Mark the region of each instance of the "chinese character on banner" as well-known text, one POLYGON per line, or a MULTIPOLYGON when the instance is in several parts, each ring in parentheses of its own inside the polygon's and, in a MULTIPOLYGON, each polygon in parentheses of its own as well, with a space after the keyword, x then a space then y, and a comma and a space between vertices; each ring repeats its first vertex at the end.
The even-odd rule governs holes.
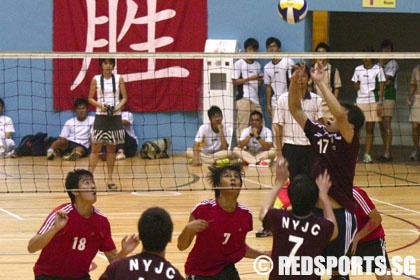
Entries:
MULTIPOLYGON (((207 38, 207 0, 190 0, 186 1, 166 0, 54 0, 53 50, 57 52, 173 52, 202 52, 207 38)), ((122 75, 125 80, 129 99, 127 106, 130 110, 141 112, 170 111, 187 111, 198 110, 202 80, 202 60, 142 58, 144 59, 117 59, 116 72, 122 75)), ((87 98, 92 77, 101 73, 98 59, 53 59, 54 103, 54 110, 72 110, 75 99, 81 97, 87 98)))

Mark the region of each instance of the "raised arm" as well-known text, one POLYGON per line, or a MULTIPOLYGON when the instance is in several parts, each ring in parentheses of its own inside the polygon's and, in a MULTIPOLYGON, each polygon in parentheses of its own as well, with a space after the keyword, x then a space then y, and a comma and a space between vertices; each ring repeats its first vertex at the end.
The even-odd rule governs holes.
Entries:
POLYGON ((263 204, 261 209, 260 210, 259 217, 260 221, 263 221, 268 211, 272 208, 277 197, 279 192, 283 186, 284 182, 288 179, 289 175, 288 166, 288 162, 284 159, 280 159, 282 160, 278 160, 278 162, 276 166, 276 180, 275 184, 263 204))
POLYGON ((32 238, 30 240, 28 244, 27 248, 30 253, 33 253, 43 249, 45 247, 49 244, 49 243, 60 230, 66 225, 68 221, 68 217, 65 211, 60 210, 55 213, 55 217, 54 224, 49 230, 42 234, 38 234, 38 233, 32 238))
POLYGON ((325 169, 324 174, 320 174, 316 180, 317 185, 319 190, 319 202, 320 202, 323 209, 323 214, 325 219, 327 219, 333 223, 334 224, 334 228, 333 233, 330 239, 330 240, 334 240, 338 235, 338 227, 334 212, 330 203, 328 195, 328 192, 331 186, 330 176, 329 175, 325 169))
POLYGON ((108 251, 104 252, 105 255, 110 263, 118 259, 126 257, 129 254, 134 251, 134 250, 137 246, 139 243, 139 238, 137 235, 133 234, 130 236, 126 236, 122 239, 121 244, 121 249, 119 252, 116 250, 108 251))
POLYGON ((221 146, 222 150, 228 150, 229 146, 228 142, 227 144, 226 136, 224 132, 224 128, 223 124, 218 124, 218 127, 217 125, 219 132, 219 134, 221 142, 221 146))
POLYGON ((352 125, 348 122, 347 112, 323 81, 322 76, 323 78, 323 67, 320 64, 316 70, 313 67, 311 70, 311 76, 312 80, 316 83, 318 88, 322 95, 330 111, 336 120, 341 134, 348 144, 352 141, 354 134, 354 129, 352 125))
POLYGON ((306 64, 298 65, 293 66, 294 70, 295 70, 290 79, 290 83, 288 97, 288 103, 289 109, 293 117, 300 126, 304 129, 305 124, 308 118, 302 107, 298 89, 300 84, 302 83, 302 76, 305 71, 306 64))

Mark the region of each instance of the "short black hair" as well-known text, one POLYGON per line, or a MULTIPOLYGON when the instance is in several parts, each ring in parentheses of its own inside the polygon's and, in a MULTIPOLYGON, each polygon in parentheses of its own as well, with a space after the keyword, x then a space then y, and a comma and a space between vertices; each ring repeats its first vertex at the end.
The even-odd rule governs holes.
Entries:
POLYGON ((320 42, 320 44, 319 42, 315 49, 315 51, 318 51, 319 48, 323 48, 327 51, 325 52, 330 52, 330 50, 331 50, 329 45, 324 42, 320 42))
POLYGON ((0 104, 4 109, 4 101, 1 97, 0 100, 0 104))
POLYGON ((340 102, 341 106, 343 106, 347 111, 347 116, 349 123, 353 124, 355 132, 359 132, 360 130, 363 126, 365 122, 365 118, 364 114, 361 109, 357 106, 353 104, 350 103, 340 102))
POLYGON ((209 108, 207 114, 208 112, 208 116, 210 120, 214 115, 218 114, 218 113, 223 115, 221 110, 218 106, 214 106, 214 105, 209 108))
POLYGON ((243 182, 242 178, 242 174, 243 168, 242 164, 229 164, 231 165, 221 166, 223 167, 212 166, 208 168, 210 172, 207 177, 208 177, 208 180, 215 192, 215 196, 217 199, 220 195, 220 189, 217 188, 220 186, 221 177, 224 172, 229 170, 230 171, 235 171, 239 173, 240 175, 240 181, 241 187, 243 182))
POLYGON ((311 213, 313 208, 318 200, 319 192, 318 187, 315 181, 306 174, 298 174, 293 180, 290 184, 288 188, 288 194, 292 207, 292 213, 298 216, 305 216, 311 213))
POLYGON ((138 227, 139 237, 142 243, 144 249, 151 252, 160 252, 164 251, 168 243, 171 241, 173 229, 173 223, 170 216, 168 212, 162 208, 158 207, 152 207, 143 212, 138 222, 138 227))
POLYGON ((79 181, 80 181, 82 177, 91 177, 93 180, 93 175, 90 171, 83 169, 76 169, 73 171, 68 172, 65 183, 66 190, 68 195, 70 198, 72 203, 76 202, 75 201, 75 195, 71 191, 75 190, 79 188, 79 181))
POLYGON ((387 39, 383 40, 380 46, 381 51, 383 48, 390 47, 393 52, 394 48, 393 43, 390 39, 387 39))
POLYGON ((277 43, 276 44, 280 49, 281 47, 281 41, 278 39, 274 37, 269 37, 268 39, 267 37, 266 44, 266 48, 273 43, 277 43))
POLYGON ((75 111, 78 107, 83 105, 84 106, 87 108, 88 108, 89 104, 87 99, 83 98, 77 98, 74 103, 74 109, 75 111))
POLYGON ((263 118, 263 114, 259 111, 255 110, 251 112, 250 117, 250 118, 255 115, 258 115, 261 119, 262 121, 263 118))
POLYGON ((247 49, 250 45, 254 50, 258 50, 259 48, 259 42, 254 38, 248 38, 244 43, 244 48, 247 49))
POLYGON ((109 61, 114 67, 116 63, 116 62, 115 58, 100 58, 99 61, 99 66, 102 67, 102 65, 105 61, 109 61))

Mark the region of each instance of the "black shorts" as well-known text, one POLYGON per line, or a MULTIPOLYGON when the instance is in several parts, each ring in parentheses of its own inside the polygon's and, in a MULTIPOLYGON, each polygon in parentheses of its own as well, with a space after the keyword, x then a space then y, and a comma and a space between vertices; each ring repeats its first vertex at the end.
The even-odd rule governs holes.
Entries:
MULTIPOLYGON (((381 266, 386 266, 386 268, 390 269, 390 265, 387 253, 386 252, 386 243, 384 239, 380 238, 377 238, 372 240, 364 242, 359 242, 354 256, 359 256, 363 258, 364 256, 379 257, 383 257, 375 260, 382 262, 381 266)), ((372 271, 369 272, 375 273, 375 268, 379 268, 376 262, 372 261, 371 263, 372 271)), ((367 272, 366 269, 366 260, 363 260, 362 266, 363 268, 363 272, 367 272)))
MULTIPOLYGON (((351 213, 344 208, 337 209, 333 209, 337 221, 338 229, 338 235, 336 239, 329 243, 324 253, 324 256, 333 256, 338 259, 342 256, 349 256, 350 251, 352 242, 357 230, 357 224, 355 215, 351 213)), ((317 216, 323 217, 323 209, 315 208, 313 212, 317 216)))
POLYGON ((86 147, 78 143, 72 141, 68 141, 68 146, 66 150, 65 149, 65 153, 71 153, 75 148, 80 147, 84 149, 84 157, 87 154, 88 150, 86 147))

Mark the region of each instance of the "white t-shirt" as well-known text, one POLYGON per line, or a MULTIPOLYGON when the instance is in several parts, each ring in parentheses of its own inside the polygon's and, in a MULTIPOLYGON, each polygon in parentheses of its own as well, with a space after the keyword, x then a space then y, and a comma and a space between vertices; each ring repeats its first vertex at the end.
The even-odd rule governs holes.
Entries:
POLYGON ((376 102, 374 94, 375 87, 377 82, 385 82, 386 80, 385 75, 383 70, 381 66, 374 64, 371 68, 367 69, 362 65, 357 66, 353 75, 352 80, 353 82, 358 83, 359 81, 360 87, 358 91, 357 96, 356 103, 374 103, 376 102))
POLYGON ((83 146, 88 149, 90 146, 90 141, 91 133, 93 129, 94 119, 96 119, 92 116, 88 116, 84 121, 77 120, 77 116, 66 121, 64 125, 60 134, 60 137, 66 138, 68 140, 79 144, 83 146))
POLYGON ((292 66, 295 64, 293 60, 289 58, 282 58, 276 65, 271 61, 266 64, 264 68, 264 84, 270 85, 273 91, 271 102, 271 106, 273 107, 277 106, 277 100, 280 95, 288 91, 287 78, 291 77, 292 66))
MULTIPOLYGON (((241 59, 236 61, 234 65, 234 70, 233 74, 232 79, 238 79, 240 78, 245 79, 255 75, 261 75, 261 66, 258 61, 254 60, 252 64, 247 63, 245 60, 241 59)), ((243 84, 243 91, 244 93, 243 98, 248 99, 255 104, 259 104, 258 88, 258 80, 253 80, 243 84)))
POLYGON ((397 73, 399 69, 399 66, 396 60, 392 59, 385 64, 383 68, 385 75, 389 76, 394 78, 394 88, 397 88, 397 73))
MULTIPOLYGON (((258 141, 255 136, 250 139, 250 140, 247 145, 249 151, 253 153, 255 153, 261 151, 265 151, 265 150, 258 141)), ((266 142, 272 143, 273 142, 272 131, 268 128, 264 126, 263 126, 259 136, 266 142)), ((241 141, 245 139, 246 137, 252 133, 252 127, 250 126, 242 130, 240 138, 241 141)))
POLYGON ((2 115, 0 117, 0 138, 4 139, 6 136, 6 134, 7 132, 14 133, 15 131, 12 119, 9 117, 2 115))
POLYGON ((124 125, 123 127, 128 134, 136 140, 136 141, 138 145, 138 140, 133 127, 134 119, 134 117, 132 113, 128 111, 123 111, 121 114, 122 121, 123 120, 127 120, 129 123, 129 125, 124 125))
MULTIPOLYGON (((204 124, 202 125, 201 125, 197 133, 195 138, 195 142, 203 143, 203 145, 201 149, 201 151, 208 153, 213 153, 217 152, 221 150, 221 142, 219 133, 214 132, 212 128, 211 129, 211 124, 204 124)), ((224 127, 223 125, 223 130, 227 143, 230 143, 230 136, 228 136, 225 125, 224 127)))
MULTIPOLYGON (((114 94, 113 89, 113 83, 112 78, 111 76, 108 80, 104 78, 104 91, 102 94, 101 83, 101 76, 103 75, 98 75, 94 76, 95 81, 96 79, 97 87, 97 102, 102 103, 100 104, 110 105, 116 107, 119 103, 120 102, 119 97, 120 92, 119 91, 119 85, 120 75, 118 74, 114 74, 115 80, 115 88, 116 92, 114 94)), ((103 112, 102 113, 101 108, 96 107, 96 114, 102 115, 106 115, 107 113, 108 112, 103 112)), ((120 115, 121 113, 119 110, 118 112, 114 112, 114 115, 120 115)))
MULTIPOLYGON (((288 91, 280 96, 278 100, 277 107, 273 114, 273 123, 278 124, 282 126, 283 143, 306 146, 310 145, 309 139, 306 136, 302 128, 296 121, 291 114, 289 109, 288 102, 288 91)), ((315 93, 309 92, 311 99, 304 99, 301 102, 303 110, 309 119, 315 122, 323 117, 322 108, 322 98, 315 93)))

